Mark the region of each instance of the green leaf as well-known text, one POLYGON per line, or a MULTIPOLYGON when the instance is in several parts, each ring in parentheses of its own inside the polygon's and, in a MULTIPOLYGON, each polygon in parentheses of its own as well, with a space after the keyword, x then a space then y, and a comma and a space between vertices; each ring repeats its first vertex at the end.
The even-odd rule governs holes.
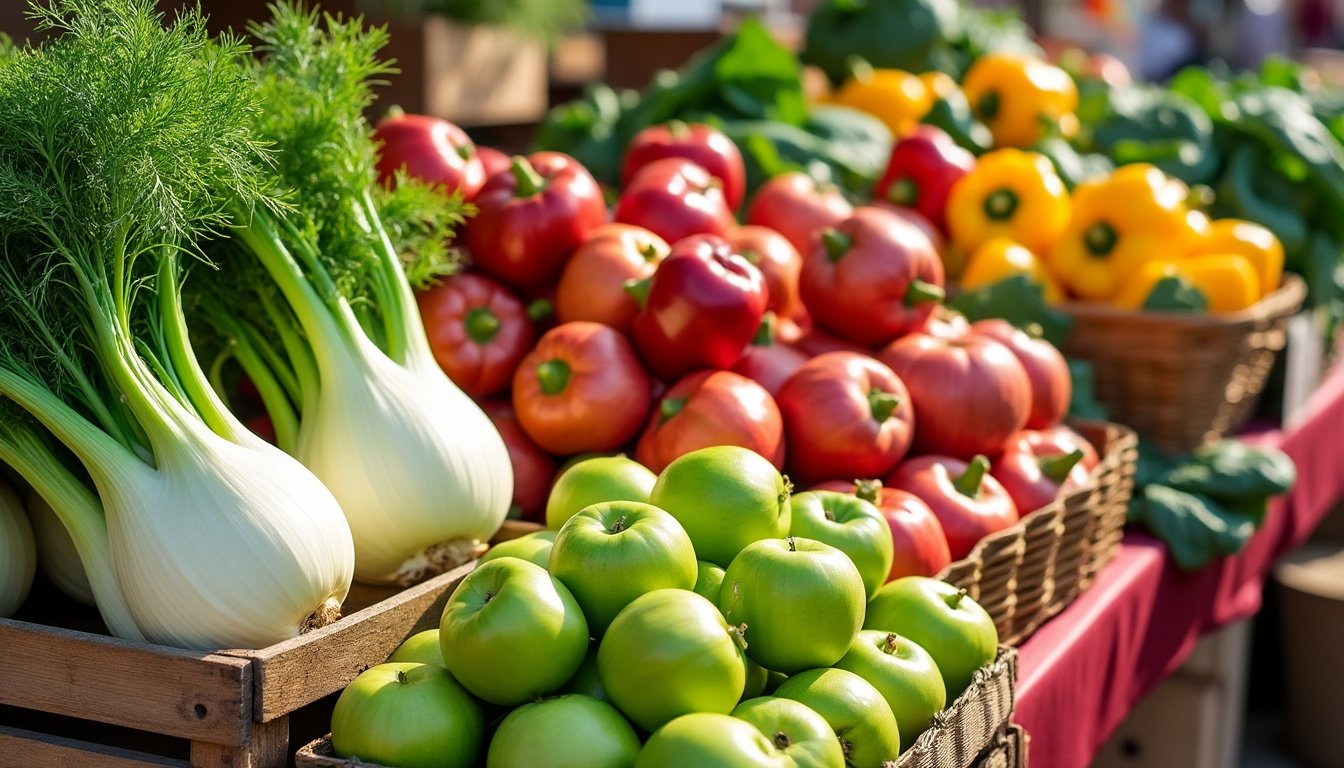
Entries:
POLYGON ((1090 361, 1068 357, 1067 362, 1071 379, 1071 395, 1068 413, 1071 417, 1087 419, 1102 420, 1107 419, 1108 411, 1097 399, 1095 389, 1095 369, 1090 361))
POLYGON ((1227 439, 1198 449, 1188 462, 1176 468, 1161 481, 1174 488, 1193 493, 1203 494, 1223 500, 1256 500, 1285 492, 1291 488, 1296 478, 1295 466, 1287 455, 1276 449, 1250 446, 1239 440, 1227 439))
POLYGON ((1240 551, 1255 531, 1256 521, 1251 514, 1227 508, 1210 497, 1180 490, 1159 484, 1146 486, 1136 501, 1137 515, 1165 545, 1176 564, 1185 570, 1197 570, 1220 556, 1230 556, 1240 551))
POLYGON ((1167 276, 1158 281, 1142 305, 1143 309, 1171 312, 1202 312, 1207 310, 1208 303, 1204 294, 1186 279, 1178 276, 1167 276))
POLYGON ((965 315, 971 322, 991 318, 1002 318, 1021 328, 1034 323, 1041 327, 1043 337, 1057 347, 1062 345, 1072 325, 1072 321, 1068 316, 1049 307, 1045 301, 1042 288, 1024 275, 1017 275, 975 290, 962 293, 948 302, 949 306, 965 315))

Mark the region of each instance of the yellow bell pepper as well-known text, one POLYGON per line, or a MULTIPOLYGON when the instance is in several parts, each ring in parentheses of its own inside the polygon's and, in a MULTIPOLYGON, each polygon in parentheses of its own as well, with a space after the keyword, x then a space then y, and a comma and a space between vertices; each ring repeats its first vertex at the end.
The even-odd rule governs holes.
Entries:
POLYGON ((853 69, 850 76, 830 98, 831 103, 864 111, 880 119, 898 138, 910 132, 931 108, 936 99, 933 93, 919 76, 902 70, 892 69, 874 69, 865 63, 859 63, 853 69))
POLYGON ((1180 262, 1178 268, 1207 298, 1209 312, 1235 312, 1249 308, 1259 300, 1261 293, 1258 274, 1249 259, 1234 253, 1225 253, 1191 257, 1180 262))
POLYGON ((1121 167, 1107 176, 1081 183, 1073 192, 1071 218, 1064 233, 1047 253, 1046 263, 1071 293, 1088 300, 1105 300, 1113 298, 1132 274, 1150 260, 1163 257, 1178 259, 1186 255, 1198 235, 1185 203, 1188 191, 1184 184, 1167 176, 1151 165, 1135 164, 1121 167))
POLYGON ((944 98, 951 93, 957 91, 959 87, 954 79, 949 75, 940 71, 935 70, 921 73, 918 77, 928 90, 933 100, 944 98))
POLYGON ((1072 78, 1062 69, 1034 57, 1007 53, 991 53, 982 56, 973 63, 963 79, 962 88, 975 114, 991 131, 996 146, 1027 147, 1039 140, 1051 129, 1067 138, 1075 136, 1079 125, 1075 114, 1079 99, 1078 90, 1072 78))
POLYGON ((1063 300, 1062 289, 1040 260, 1028 249, 1006 238, 994 238, 982 244, 972 253, 959 282, 964 289, 971 290, 995 283, 1017 275, 1025 275, 1042 288, 1045 300, 1049 303, 1057 303, 1063 300))
POLYGON ((1135 271, 1123 284, 1111 301, 1113 305, 1124 309, 1137 310, 1141 309, 1159 282, 1170 277, 1183 277, 1175 261, 1159 258, 1147 262, 1135 271))
POLYGON ((1238 254, 1246 258, 1256 270, 1262 295, 1275 291, 1281 282, 1284 262, 1284 250, 1278 238, 1268 229, 1256 223, 1235 219, 1214 220, 1208 227, 1207 233, 1196 241, 1191 255, 1218 254, 1238 254))
POLYGON ((947 221, 954 244, 968 252, 993 237, 1006 237, 1036 253, 1042 253, 1061 235, 1069 220, 1070 203, 1067 191, 1048 158, 1040 154, 1013 149, 999 149, 983 155, 970 172, 954 184, 947 203, 947 221))

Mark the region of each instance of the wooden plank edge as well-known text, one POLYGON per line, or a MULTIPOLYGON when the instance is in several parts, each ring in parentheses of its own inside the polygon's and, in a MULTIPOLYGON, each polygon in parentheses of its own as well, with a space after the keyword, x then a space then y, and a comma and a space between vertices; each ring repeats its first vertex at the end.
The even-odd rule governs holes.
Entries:
POLYGON ((7 764, 21 765, 25 768, 67 768, 74 765, 83 768, 191 768, 187 761, 87 742, 0 725, 0 753, 7 764))

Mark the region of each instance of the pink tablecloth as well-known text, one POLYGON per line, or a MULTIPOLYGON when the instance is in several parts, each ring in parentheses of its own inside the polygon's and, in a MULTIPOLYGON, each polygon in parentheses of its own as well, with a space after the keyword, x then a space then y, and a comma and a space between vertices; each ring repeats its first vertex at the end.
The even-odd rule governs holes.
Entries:
POLYGON ((1344 499, 1344 365, 1338 365, 1308 404, 1308 417, 1293 430, 1256 436, 1285 450, 1296 461, 1300 480, 1292 492, 1274 503, 1264 525, 1241 554, 1196 573, 1183 573, 1169 562, 1160 543, 1144 534, 1129 533, 1117 558, 1105 568, 1089 591, 1021 646, 1016 720, 1030 735, 1030 763, 1047 768, 1084 768, 1137 702, 1183 662, 1202 633, 1258 612, 1264 580, 1278 558, 1300 545, 1338 500, 1344 499))

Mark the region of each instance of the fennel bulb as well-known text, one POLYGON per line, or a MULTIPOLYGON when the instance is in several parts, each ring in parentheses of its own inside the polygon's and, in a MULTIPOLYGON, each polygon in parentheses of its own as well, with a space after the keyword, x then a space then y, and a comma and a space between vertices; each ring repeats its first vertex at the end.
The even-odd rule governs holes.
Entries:
POLYGON ((96 605, 96 600, 83 564, 73 539, 51 506, 37 493, 30 493, 26 505, 35 536, 39 569, 63 594, 88 605, 96 605))
POLYGON ((32 529, 18 496, 7 486, 0 485, 0 619, 12 616, 26 598, 31 587, 36 567, 36 549, 32 529))
POLYGON ((167 29, 152 0, 52 0, 31 10, 40 26, 59 33, 40 48, 27 50, 0 65, 0 253, 0 458, 19 472, 50 505, 74 541, 101 614, 115 635, 198 649, 267 646, 332 619, 353 578, 353 547, 348 526, 333 495, 301 464, 249 433, 215 396, 188 339, 180 292, 181 262, 198 252, 196 240, 230 224, 229 211, 242 200, 256 206, 273 206, 263 141, 249 127, 257 105, 254 85, 244 72, 245 49, 235 40, 210 40, 199 11, 183 11, 167 29))

